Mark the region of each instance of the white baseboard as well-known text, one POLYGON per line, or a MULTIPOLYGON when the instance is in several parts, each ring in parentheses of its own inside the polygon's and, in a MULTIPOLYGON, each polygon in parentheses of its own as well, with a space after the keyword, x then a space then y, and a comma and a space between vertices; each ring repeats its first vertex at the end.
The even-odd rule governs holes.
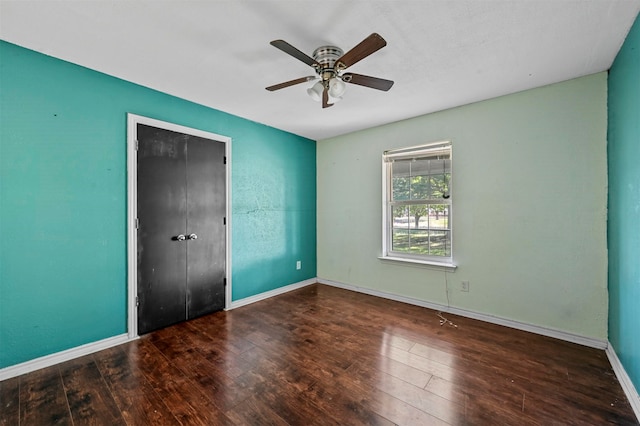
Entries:
POLYGON ((38 358, 22 363, 0 369, 0 381, 15 377, 24 374, 60 363, 118 345, 137 338, 131 338, 126 334, 122 334, 59 352, 38 358))
POLYGON ((610 341, 606 350, 606 354, 611 364, 615 374, 619 381, 623 390, 625 393, 639 422, 640 422, 640 396, 638 392, 619 359, 610 341))
POLYGON ((263 300, 285 293, 310 285, 314 284, 318 282, 316 278, 312 278, 296 283, 292 284, 269 291, 235 301, 232 301, 230 306, 225 309, 229 310, 233 309, 250 304, 263 300))
POLYGON ((483 321, 554 338, 590 347, 605 350, 608 345, 607 341, 578 335, 555 329, 533 325, 482 313, 457 308, 430 302, 386 292, 352 285, 338 282, 321 278, 316 281, 319 283, 354 291, 379 297, 436 310, 483 321))

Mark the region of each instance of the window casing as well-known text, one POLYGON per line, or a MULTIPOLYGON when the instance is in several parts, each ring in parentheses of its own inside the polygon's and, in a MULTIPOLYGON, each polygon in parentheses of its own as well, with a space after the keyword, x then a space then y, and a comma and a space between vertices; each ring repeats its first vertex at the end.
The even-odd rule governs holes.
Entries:
POLYGON ((452 228, 451 224, 452 210, 452 166, 451 143, 447 141, 383 152, 383 258, 389 258, 435 264, 452 265, 453 254, 452 247, 452 228))

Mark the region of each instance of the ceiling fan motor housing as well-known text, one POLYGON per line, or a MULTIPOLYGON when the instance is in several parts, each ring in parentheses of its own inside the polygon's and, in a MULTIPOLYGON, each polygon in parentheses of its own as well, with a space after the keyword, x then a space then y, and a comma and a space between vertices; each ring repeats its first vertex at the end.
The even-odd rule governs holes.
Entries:
POLYGON ((325 81, 337 75, 337 71, 334 67, 337 60, 343 56, 343 50, 335 46, 321 46, 314 50, 313 55, 313 59, 320 64, 320 69, 317 70, 318 73, 325 81))

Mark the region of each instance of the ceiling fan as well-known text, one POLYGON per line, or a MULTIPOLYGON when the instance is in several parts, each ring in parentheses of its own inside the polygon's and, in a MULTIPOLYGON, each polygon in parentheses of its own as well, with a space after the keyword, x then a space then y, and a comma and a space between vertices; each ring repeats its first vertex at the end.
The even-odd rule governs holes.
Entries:
POLYGON ((340 99, 346 88, 345 82, 385 91, 388 91, 393 85, 394 81, 353 73, 345 73, 344 70, 387 45, 385 40, 378 33, 373 33, 346 53, 336 46, 322 46, 317 48, 310 57, 290 44, 283 40, 274 40, 270 44, 288 54, 314 68, 316 75, 303 77, 267 87, 266 90, 273 91, 309 81, 318 80, 307 92, 314 100, 322 101, 322 107, 326 108, 331 106, 340 99))

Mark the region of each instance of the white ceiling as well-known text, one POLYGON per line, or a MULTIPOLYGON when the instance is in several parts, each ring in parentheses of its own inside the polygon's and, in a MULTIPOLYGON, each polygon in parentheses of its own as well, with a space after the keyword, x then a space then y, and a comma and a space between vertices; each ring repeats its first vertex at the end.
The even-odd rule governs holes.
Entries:
POLYGON ((606 70, 611 64, 640 9, 640 0, 470 0, 306 1, 298 0, 122 1, 107 0, 0 1, 0 37, 4 40, 223 111, 317 140, 606 70), (389 93, 350 84, 341 102, 324 110, 306 94, 307 83, 272 92, 265 91, 266 86, 313 74, 313 69, 268 44, 273 39, 283 39, 309 55, 320 45, 334 44, 346 51, 375 31, 388 40, 386 47, 351 67, 349 71, 396 81, 389 93))

